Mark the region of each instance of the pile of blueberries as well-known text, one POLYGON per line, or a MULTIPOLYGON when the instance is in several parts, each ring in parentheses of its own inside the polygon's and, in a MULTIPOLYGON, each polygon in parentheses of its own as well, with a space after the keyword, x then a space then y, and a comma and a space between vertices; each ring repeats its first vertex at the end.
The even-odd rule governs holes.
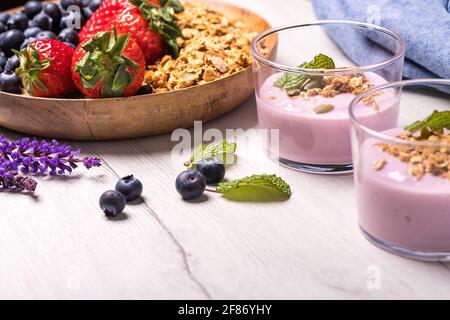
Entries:
POLYGON ((23 10, 12 14, 5 12, 0 13, 0 90, 13 93, 17 93, 21 91, 21 81, 15 74, 15 69, 19 67, 19 62, 12 50, 19 50, 25 47, 30 43, 36 40, 41 40, 52 39, 61 41, 74 48, 77 46, 79 41, 78 32, 75 28, 77 24, 81 27, 99 7, 103 0, 61 0, 60 4, 33 0, 26 3, 23 10), (72 10, 73 6, 77 6, 78 10, 72 10))

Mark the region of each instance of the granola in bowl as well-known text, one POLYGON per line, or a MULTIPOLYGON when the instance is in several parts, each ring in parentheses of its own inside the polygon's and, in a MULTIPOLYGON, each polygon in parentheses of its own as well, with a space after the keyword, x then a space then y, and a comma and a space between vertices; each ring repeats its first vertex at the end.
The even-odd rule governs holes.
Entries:
POLYGON ((242 71, 251 65, 250 43, 257 34, 251 31, 244 22, 230 19, 225 15, 208 7, 203 3, 184 3, 185 10, 177 15, 177 23, 180 27, 183 36, 176 40, 181 48, 179 57, 175 59, 168 55, 159 60, 155 65, 149 66, 145 76, 144 84, 152 86, 154 93, 166 92, 190 87, 207 83, 242 71))

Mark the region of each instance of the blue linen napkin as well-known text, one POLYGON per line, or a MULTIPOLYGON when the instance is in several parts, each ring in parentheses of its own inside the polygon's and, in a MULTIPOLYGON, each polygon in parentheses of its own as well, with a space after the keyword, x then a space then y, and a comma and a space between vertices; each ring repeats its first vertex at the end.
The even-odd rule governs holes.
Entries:
MULTIPOLYGON (((421 78, 450 78, 450 0, 351 0, 312 0, 317 19, 338 20, 349 20, 373 23, 378 20, 380 25, 400 34, 407 43, 406 59, 403 71, 403 76, 410 79, 421 78)), ((357 40, 356 47, 354 40, 341 33, 331 33, 331 35, 350 59, 359 65, 368 65, 369 50, 373 50, 373 42, 370 46, 367 41, 357 40)))

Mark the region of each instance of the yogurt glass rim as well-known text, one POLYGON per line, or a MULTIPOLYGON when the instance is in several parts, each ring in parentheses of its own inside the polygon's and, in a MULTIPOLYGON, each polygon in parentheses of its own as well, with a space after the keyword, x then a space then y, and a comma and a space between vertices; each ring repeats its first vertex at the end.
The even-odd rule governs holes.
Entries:
POLYGON ((390 64, 394 63, 398 60, 404 58, 406 50, 406 44, 402 37, 397 33, 383 27, 373 24, 344 20, 317 20, 298 24, 294 24, 273 28, 259 34, 251 43, 251 52, 254 59, 263 64, 278 70, 306 75, 317 76, 331 76, 339 74, 353 74, 373 71, 390 64), (257 46, 260 41, 269 36, 286 30, 314 26, 322 26, 325 25, 348 26, 364 28, 370 30, 374 30, 388 35, 395 39, 400 45, 398 51, 390 58, 375 64, 357 67, 351 67, 332 69, 310 69, 294 67, 280 64, 263 57, 257 50, 257 46))
MULTIPOLYGON (((359 122, 355 114, 354 110, 363 99, 372 94, 387 89, 400 87, 403 89, 404 87, 413 86, 442 85, 450 87, 450 79, 427 79, 418 79, 392 82, 374 87, 365 92, 360 94, 354 98, 350 104, 349 110, 349 114, 353 127, 364 132, 370 136, 391 144, 419 147, 450 147, 450 143, 419 141, 406 141, 402 139, 394 137, 372 129, 359 122)), ((436 109, 430 109, 430 115, 434 110, 436 109)), ((421 118, 416 120, 422 120, 421 118)))

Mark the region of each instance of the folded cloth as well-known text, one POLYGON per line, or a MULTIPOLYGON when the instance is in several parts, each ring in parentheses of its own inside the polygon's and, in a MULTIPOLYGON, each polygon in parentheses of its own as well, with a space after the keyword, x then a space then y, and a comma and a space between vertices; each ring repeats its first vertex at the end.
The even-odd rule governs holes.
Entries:
MULTIPOLYGON (((410 0, 313 0, 313 4, 316 15, 319 19, 336 20, 347 20, 376 23, 399 34, 403 37, 407 45, 405 65, 403 71, 403 76, 410 79, 423 78, 450 78, 450 0, 429 0, 425 1, 419 0, 414 1, 410 0)), ((373 42, 357 40, 355 47, 355 39, 349 39, 344 33, 332 32, 330 34, 350 59, 359 65, 365 65, 370 64, 368 51, 373 49, 373 42)))

